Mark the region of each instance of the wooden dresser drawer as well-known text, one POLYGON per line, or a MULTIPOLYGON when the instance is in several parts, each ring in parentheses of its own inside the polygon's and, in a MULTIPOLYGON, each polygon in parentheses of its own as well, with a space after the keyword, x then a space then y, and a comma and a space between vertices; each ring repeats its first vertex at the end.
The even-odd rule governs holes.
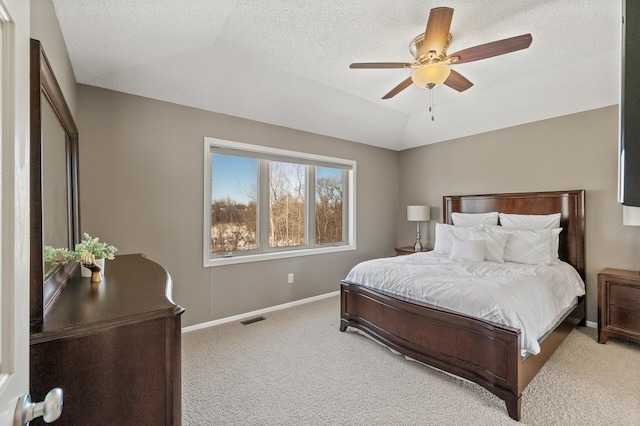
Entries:
POLYGON ((598 342, 604 344, 610 336, 640 343, 640 272, 615 269, 605 269, 598 274, 598 342))
POLYGON ((622 306, 639 309, 640 307, 640 287, 628 285, 621 285, 613 282, 609 282, 609 304, 622 306))
POLYGON ((640 333, 640 310, 636 309, 631 309, 619 307, 620 306, 611 305, 609 309, 609 326, 617 327, 635 332, 640 333))

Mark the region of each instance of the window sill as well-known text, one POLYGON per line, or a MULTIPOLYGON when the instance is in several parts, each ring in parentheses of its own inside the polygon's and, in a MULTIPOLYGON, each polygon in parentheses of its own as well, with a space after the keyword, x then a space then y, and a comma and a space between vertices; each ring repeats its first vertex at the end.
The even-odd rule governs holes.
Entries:
POLYGON ((226 257, 214 259, 205 259, 203 267, 214 267, 235 264, 246 263, 295 257, 324 254, 348 251, 351 251, 356 249, 355 245, 342 245, 336 246, 322 248, 306 249, 270 253, 266 253, 251 255, 240 255, 232 257, 226 257))

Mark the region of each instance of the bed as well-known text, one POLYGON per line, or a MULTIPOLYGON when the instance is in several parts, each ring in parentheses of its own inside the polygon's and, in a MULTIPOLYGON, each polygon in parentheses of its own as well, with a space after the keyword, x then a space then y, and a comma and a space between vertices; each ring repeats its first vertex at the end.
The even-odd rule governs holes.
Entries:
MULTIPOLYGON (((446 309, 343 279, 341 283, 341 315, 340 332, 350 327, 360 330, 376 340, 410 358, 476 383, 505 401, 507 412, 512 419, 520 420, 522 392, 571 331, 578 325, 585 325, 586 295, 578 298, 575 305, 539 343, 539 353, 522 356, 521 329, 446 309)), ((499 212, 514 214, 544 215, 560 213, 559 258, 573 267, 584 281, 585 274, 584 233, 585 229, 584 190, 456 196, 443 196, 443 221, 452 225, 451 213, 468 213, 499 212)))

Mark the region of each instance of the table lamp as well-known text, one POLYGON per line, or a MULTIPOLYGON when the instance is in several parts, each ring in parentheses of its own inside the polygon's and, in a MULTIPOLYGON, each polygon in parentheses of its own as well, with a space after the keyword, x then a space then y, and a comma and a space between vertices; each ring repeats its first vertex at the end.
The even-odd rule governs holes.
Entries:
POLYGON ((420 222, 430 220, 430 206, 414 205, 412 206, 407 206, 407 221, 416 221, 417 223, 416 241, 414 247, 414 251, 418 252, 422 250, 421 238, 420 229, 420 222))

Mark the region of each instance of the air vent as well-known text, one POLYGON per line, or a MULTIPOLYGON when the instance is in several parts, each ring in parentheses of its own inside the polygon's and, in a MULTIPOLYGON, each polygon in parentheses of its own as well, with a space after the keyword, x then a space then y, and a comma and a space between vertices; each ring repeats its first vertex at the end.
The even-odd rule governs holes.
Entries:
POLYGON ((253 318, 242 321, 241 320, 241 324, 246 325, 252 324, 257 322, 265 320, 265 317, 261 316, 259 316, 254 318, 253 318))

